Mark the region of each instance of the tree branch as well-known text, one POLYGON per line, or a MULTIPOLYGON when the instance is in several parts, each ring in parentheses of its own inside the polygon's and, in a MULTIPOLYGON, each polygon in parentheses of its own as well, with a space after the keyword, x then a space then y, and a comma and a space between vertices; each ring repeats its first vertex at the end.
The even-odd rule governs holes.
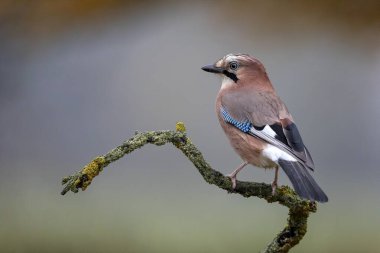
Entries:
POLYGON ((147 144, 153 144, 159 146, 163 145, 167 143, 171 143, 183 153, 194 165, 203 177, 205 181, 229 192, 239 194, 245 197, 255 196, 264 199, 269 203, 277 202, 282 205, 286 206, 289 210, 289 214, 286 227, 274 238, 264 251, 265 253, 280 252, 287 252, 294 246, 299 243, 305 234, 307 229, 307 220, 310 212, 316 212, 316 203, 311 201, 303 200, 288 186, 279 187, 273 196, 271 185, 263 183, 247 182, 238 181, 235 189, 233 191, 231 180, 227 177, 212 168, 204 159, 201 153, 186 135, 186 130, 183 122, 177 122, 175 131, 152 131, 141 133, 137 133, 131 138, 120 145, 103 156, 99 156, 86 165, 82 170, 72 175, 62 179, 62 184, 66 185, 61 193, 63 195, 70 191, 77 193, 80 187, 83 191, 90 185, 92 181, 103 169, 111 163, 136 150, 147 144))

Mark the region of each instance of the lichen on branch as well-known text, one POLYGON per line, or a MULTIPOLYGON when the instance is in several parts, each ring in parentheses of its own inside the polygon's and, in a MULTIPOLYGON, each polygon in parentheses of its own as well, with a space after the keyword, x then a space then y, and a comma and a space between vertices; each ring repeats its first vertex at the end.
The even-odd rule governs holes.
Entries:
POLYGON ((159 146, 163 145, 167 143, 171 143, 177 148, 192 162, 204 179, 205 181, 229 192, 239 194, 245 197, 250 197, 254 196, 264 199, 269 203, 277 202, 280 204, 289 208, 289 214, 286 227, 277 235, 263 252, 269 253, 276 252, 287 252, 294 246, 300 242, 307 230, 307 220, 310 212, 316 212, 316 203, 301 199, 289 186, 284 186, 277 188, 276 192, 273 196, 271 184, 237 181, 236 189, 232 189, 232 184, 230 179, 212 168, 205 160, 202 154, 186 135, 186 130, 185 125, 181 122, 176 123, 176 130, 156 131, 150 131, 141 133, 137 133, 131 138, 125 141, 119 146, 102 156, 98 156, 85 166, 78 172, 62 179, 62 183, 65 187, 60 194, 64 195, 69 191, 77 193, 79 189, 85 190, 106 166, 139 148, 147 144, 153 144, 159 146))

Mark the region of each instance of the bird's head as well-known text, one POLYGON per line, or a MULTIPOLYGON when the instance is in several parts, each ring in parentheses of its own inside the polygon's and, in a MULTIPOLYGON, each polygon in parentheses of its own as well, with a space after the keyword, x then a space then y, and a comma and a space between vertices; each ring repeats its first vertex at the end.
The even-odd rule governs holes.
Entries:
POLYGON ((224 88, 238 85, 241 86, 252 84, 256 84, 258 85, 268 83, 270 84, 266 71, 262 63, 258 60, 246 54, 228 54, 213 64, 202 67, 202 70, 213 73, 223 76, 222 90, 224 88))

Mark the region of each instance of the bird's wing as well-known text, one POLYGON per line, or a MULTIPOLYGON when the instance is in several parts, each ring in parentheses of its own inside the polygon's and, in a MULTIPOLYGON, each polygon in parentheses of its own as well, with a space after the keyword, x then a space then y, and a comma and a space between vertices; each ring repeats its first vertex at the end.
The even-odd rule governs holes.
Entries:
POLYGON ((286 152, 291 155, 299 161, 306 165, 307 168, 314 170, 314 164, 309 152, 303 142, 300 134, 293 120, 284 103, 272 92, 261 92, 248 89, 238 89, 240 90, 229 92, 224 94, 221 101, 222 103, 221 113, 224 120, 238 128, 242 131, 252 135, 286 152))

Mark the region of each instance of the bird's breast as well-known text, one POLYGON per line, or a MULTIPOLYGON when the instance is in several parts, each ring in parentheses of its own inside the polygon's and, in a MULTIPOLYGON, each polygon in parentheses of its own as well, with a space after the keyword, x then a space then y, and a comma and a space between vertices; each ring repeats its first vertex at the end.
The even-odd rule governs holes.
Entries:
POLYGON ((263 141, 241 131, 234 126, 224 121, 224 120, 220 113, 221 105, 220 100, 217 99, 216 106, 216 111, 218 118, 220 124, 225 133, 228 138, 231 145, 241 158, 248 163, 258 167, 269 168, 273 168, 277 165, 265 156, 263 154, 264 149, 269 145, 263 141))

